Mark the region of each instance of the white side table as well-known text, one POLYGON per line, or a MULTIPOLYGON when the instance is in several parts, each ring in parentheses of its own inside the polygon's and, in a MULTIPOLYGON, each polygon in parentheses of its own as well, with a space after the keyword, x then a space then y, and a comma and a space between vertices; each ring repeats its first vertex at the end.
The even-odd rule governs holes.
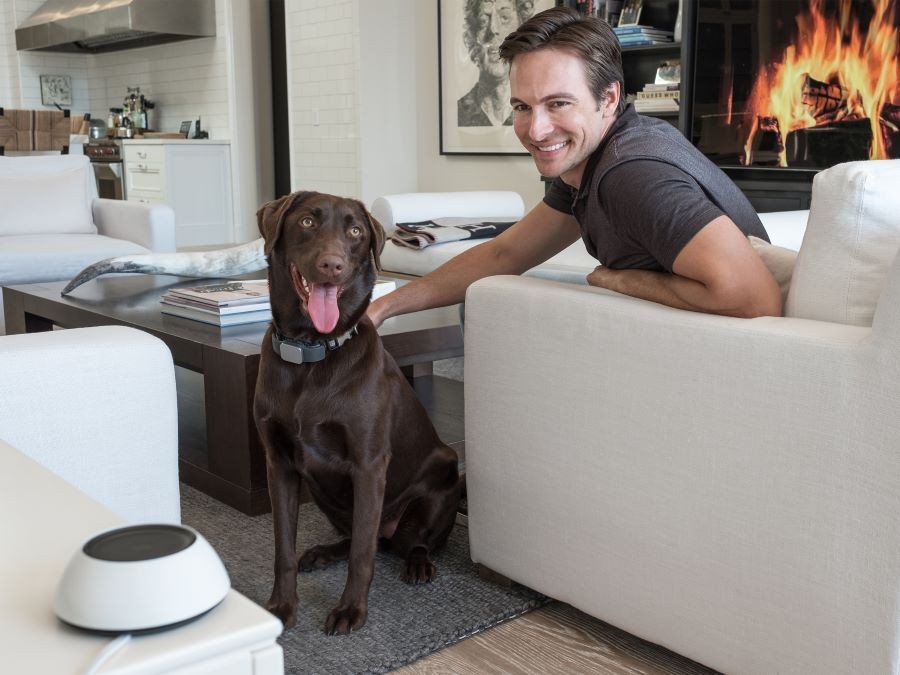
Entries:
MULTIPOLYGON (((123 524, 120 518, 30 458, 0 440, 0 661, 2 673, 67 675, 81 673, 112 638, 97 636, 64 625, 56 618, 52 608, 56 586, 74 550, 94 533, 123 524)), ((152 675, 274 675, 283 673, 283 653, 276 641, 283 627, 276 618, 232 589, 221 604, 191 624, 161 633, 135 637, 102 667, 100 673, 122 675, 152 675)))

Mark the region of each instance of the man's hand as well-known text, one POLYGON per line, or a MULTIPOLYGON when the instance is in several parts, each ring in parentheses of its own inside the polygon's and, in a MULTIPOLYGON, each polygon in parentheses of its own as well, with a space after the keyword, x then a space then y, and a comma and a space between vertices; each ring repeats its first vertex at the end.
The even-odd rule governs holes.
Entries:
POLYGON ((602 265, 598 265, 592 272, 588 274, 586 278, 589 285, 610 290, 621 292, 616 287, 616 281, 622 270, 613 270, 602 265))

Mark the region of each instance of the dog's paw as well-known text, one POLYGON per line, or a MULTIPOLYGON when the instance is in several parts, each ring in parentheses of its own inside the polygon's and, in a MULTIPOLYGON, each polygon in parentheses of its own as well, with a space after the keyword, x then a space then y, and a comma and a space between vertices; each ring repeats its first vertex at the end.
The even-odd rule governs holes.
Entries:
POLYGON ((301 572, 308 572, 325 568, 333 562, 346 558, 346 553, 342 554, 340 549, 336 550, 335 545, 317 545, 310 548, 301 555, 298 561, 298 570, 301 572))
POLYGON ((296 613, 297 603, 276 602, 271 600, 265 604, 265 609, 277 617, 282 623, 285 630, 289 629, 296 625, 296 613))
POLYGON ((326 619, 324 631, 327 635, 342 634, 347 634, 352 631, 360 629, 365 623, 367 619, 367 606, 363 605, 358 605, 342 606, 335 607, 326 619))
POLYGON ((406 569, 402 576, 403 581, 412 584, 426 583, 430 582, 435 578, 437 573, 436 568, 430 559, 426 547, 418 546, 410 550, 406 558, 406 569))
POLYGON ((429 583, 436 577, 437 573, 436 567, 430 560, 426 559, 407 560, 405 572, 402 576, 402 580, 410 584, 429 583))

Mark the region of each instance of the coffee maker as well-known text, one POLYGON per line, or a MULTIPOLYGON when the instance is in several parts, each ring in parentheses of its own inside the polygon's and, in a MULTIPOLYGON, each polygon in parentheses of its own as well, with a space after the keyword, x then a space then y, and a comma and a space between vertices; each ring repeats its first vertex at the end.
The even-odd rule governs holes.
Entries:
POLYGON ((120 136, 129 137, 152 129, 151 118, 151 112, 155 107, 155 103, 141 94, 140 87, 127 87, 128 92, 124 100, 119 127, 124 133, 116 133, 120 136))

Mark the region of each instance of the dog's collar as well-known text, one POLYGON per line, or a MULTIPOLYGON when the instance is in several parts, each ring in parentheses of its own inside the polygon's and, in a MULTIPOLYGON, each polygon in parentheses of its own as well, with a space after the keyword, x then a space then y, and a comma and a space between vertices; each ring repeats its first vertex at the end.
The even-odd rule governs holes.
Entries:
POLYGON ((272 334, 272 348, 281 359, 291 363, 298 364, 317 362, 323 360, 329 351, 336 350, 352 337, 358 333, 357 327, 355 325, 351 330, 336 338, 314 341, 293 340, 281 337, 275 330, 272 334))

